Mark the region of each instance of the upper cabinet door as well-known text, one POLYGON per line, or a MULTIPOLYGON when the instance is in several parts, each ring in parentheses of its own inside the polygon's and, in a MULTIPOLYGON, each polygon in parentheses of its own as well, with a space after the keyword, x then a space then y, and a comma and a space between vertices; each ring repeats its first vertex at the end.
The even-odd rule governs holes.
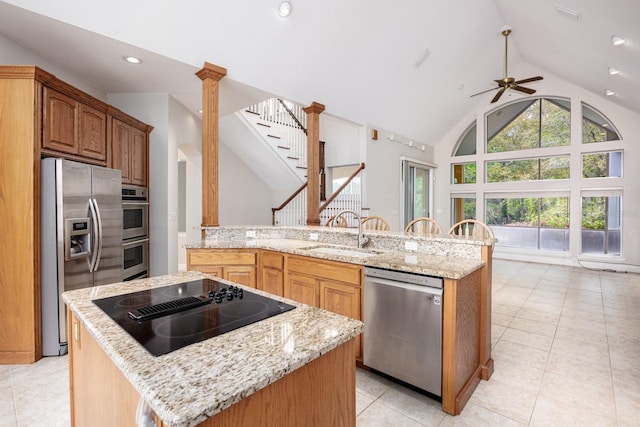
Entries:
POLYGON ((107 140, 106 125, 106 114, 90 107, 86 105, 80 104, 80 128, 79 133, 80 137, 79 146, 79 153, 80 155, 102 161, 106 160, 106 145, 107 140))
POLYGON ((44 92, 43 136, 42 146, 57 151, 72 154, 78 154, 78 104, 76 100, 45 87, 44 92))
POLYGON ((71 153, 73 159, 91 159, 91 163, 106 164, 107 152, 107 122, 105 113, 45 86, 44 91, 43 134, 42 147, 63 155, 71 153))
POLYGON ((143 186, 147 186, 148 166, 148 134, 144 131, 132 126, 113 117, 112 122, 112 168, 122 170, 122 182, 126 184, 131 184, 143 186))
POLYGON ((147 133, 132 127, 131 140, 131 150, 130 154, 131 160, 131 183, 136 185, 145 186, 147 185, 147 168, 148 150, 147 133))
POLYGON ((112 167, 115 169, 120 169, 122 172, 122 179, 123 183, 131 183, 130 158, 130 144, 131 132, 132 130, 130 126, 114 118, 112 122, 112 167))

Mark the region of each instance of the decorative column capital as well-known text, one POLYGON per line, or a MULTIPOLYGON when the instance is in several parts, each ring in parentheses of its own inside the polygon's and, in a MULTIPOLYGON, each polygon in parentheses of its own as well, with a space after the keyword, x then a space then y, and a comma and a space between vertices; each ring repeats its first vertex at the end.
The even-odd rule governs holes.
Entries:
POLYGON ((205 62, 202 69, 195 73, 201 80, 210 79, 214 80, 219 81, 226 76, 227 72, 225 68, 206 62, 205 62))
POLYGON ((313 113, 318 114, 322 113, 325 109, 325 105, 319 103, 314 101, 310 106, 303 108, 303 111, 308 114, 309 114, 313 113))

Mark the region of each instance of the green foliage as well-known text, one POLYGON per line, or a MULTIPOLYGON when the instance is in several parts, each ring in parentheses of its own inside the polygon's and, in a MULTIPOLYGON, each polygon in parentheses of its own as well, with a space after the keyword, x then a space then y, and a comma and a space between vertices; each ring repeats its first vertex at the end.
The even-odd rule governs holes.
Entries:
POLYGON ((601 230, 605 230, 605 223, 607 203, 607 197, 582 197, 582 229, 601 230))
POLYGON ((555 228, 569 228, 569 199, 566 197, 551 197, 549 198, 509 198, 487 199, 486 204, 486 218, 488 224, 508 226, 521 226, 555 228))
POLYGON ((583 155, 583 161, 582 165, 584 178, 591 178, 606 177, 611 176, 609 168, 610 153, 607 152, 603 153, 597 153, 587 154, 583 155))
POLYGON ((467 183, 476 183, 476 163, 474 162, 472 163, 468 163, 464 164, 464 182, 467 183))
POLYGON ((537 158, 528 159, 487 162, 487 182, 504 182, 521 181, 544 180, 567 179, 570 177, 570 165, 569 156, 555 156, 551 157, 537 158))
POLYGON ((532 104, 516 117, 487 142, 487 151, 491 153, 530 149, 542 147, 565 146, 570 145, 570 112, 548 100, 541 99, 532 104))

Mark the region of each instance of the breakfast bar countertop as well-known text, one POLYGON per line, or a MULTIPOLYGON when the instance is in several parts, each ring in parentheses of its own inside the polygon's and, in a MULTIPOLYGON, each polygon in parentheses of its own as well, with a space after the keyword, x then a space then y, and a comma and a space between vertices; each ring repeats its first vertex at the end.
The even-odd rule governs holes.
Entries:
MULTIPOLYGON (((482 267, 486 263, 479 258, 463 258, 452 256, 445 250, 440 254, 381 249, 359 249, 348 246, 290 239, 241 239, 230 237, 221 237, 214 239, 209 239, 185 245, 189 249, 262 249, 297 255, 305 256, 400 271, 452 279, 460 279, 482 267), (326 247, 330 251, 322 251, 326 247), (337 251, 330 252, 331 248, 337 251)), ((453 241, 450 247, 455 249, 458 242, 453 241)))
POLYGON ((81 321, 95 340, 145 401, 167 426, 179 427, 196 425, 350 340, 364 331, 362 322, 257 290, 245 288, 253 292, 294 305, 295 309, 158 357, 153 356, 96 305, 93 300, 187 282, 208 277, 222 282, 226 281, 198 272, 187 272, 65 292, 63 298, 75 317, 81 321))

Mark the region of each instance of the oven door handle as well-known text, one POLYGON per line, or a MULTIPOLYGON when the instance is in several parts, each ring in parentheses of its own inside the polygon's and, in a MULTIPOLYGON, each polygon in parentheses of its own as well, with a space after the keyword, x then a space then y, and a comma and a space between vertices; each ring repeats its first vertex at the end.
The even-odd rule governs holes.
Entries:
POLYGON ((126 206, 149 206, 149 204, 148 202, 144 202, 124 201, 122 203, 123 207, 126 206))
POLYGON ((124 247, 138 244, 142 243, 149 242, 149 238, 143 238, 145 239, 140 239, 129 242, 123 242, 122 246, 124 247))

